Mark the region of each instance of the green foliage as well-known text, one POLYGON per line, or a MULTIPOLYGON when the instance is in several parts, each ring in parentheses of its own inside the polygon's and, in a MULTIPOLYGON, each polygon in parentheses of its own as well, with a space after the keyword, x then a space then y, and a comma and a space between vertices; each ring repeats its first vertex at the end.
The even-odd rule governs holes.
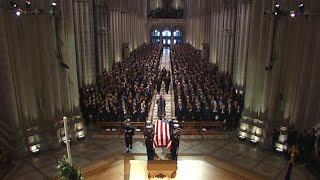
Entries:
POLYGON ((64 178, 68 180, 83 180, 85 179, 82 175, 79 169, 71 165, 66 157, 67 156, 63 156, 63 158, 58 161, 58 167, 57 165, 58 172, 58 176, 64 178))

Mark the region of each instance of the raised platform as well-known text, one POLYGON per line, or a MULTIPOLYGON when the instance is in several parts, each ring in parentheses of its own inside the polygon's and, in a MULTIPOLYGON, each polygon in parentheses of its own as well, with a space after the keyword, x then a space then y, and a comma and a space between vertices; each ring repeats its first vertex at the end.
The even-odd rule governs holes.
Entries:
MULTIPOLYGON (((247 179, 257 180, 262 179, 267 179, 267 177, 250 171, 210 157, 204 156, 179 156, 179 160, 177 162, 177 170, 175 174, 173 179, 179 180, 177 179, 190 180, 199 179, 203 180, 220 179, 228 180, 247 179)), ((120 180, 118 179, 131 180, 156 179, 159 178, 148 178, 148 162, 145 155, 139 154, 131 154, 129 155, 122 155, 116 156, 95 162, 81 168, 87 180, 120 180)), ((159 171, 159 172, 168 170, 168 168, 163 169, 165 163, 164 159, 161 163, 153 163, 153 169, 156 165, 159 171)), ((174 166, 173 162, 169 160, 168 163, 174 166)), ((171 179, 168 177, 163 177, 160 179, 171 179)))

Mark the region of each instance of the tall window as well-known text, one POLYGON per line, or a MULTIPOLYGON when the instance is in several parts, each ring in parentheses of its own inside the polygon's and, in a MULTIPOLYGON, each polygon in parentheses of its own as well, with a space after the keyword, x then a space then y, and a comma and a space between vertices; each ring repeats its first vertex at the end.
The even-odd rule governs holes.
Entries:
POLYGON ((162 32, 162 36, 165 37, 171 37, 171 31, 167 30, 163 31, 162 32))
POLYGON ((173 31, 173 39, 174 37, 173 43, 176 44, 180 44, 182 41, 182 32, 179 30, 177 29, 173 31))
POLYGON ((160 41, 160 31, 156 29, 152 31, 151 34, 151 40, 152 44, 158 44, 160 41))
POLYGON ((178 37, 182 36, 181 31, 179 30, 175 30, 173 33, 174 37, 178 37))
POLYGON ((154 36, 160 36, 160 31, 156 29, 153 31, 152 31, 151 35, 154 36))

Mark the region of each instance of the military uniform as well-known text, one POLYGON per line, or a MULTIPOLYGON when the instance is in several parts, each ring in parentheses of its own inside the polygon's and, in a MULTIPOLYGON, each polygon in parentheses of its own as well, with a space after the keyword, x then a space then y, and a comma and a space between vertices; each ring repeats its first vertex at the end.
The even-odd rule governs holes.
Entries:
POLYGON ((124 130, 125 134, 125 141, 127 149, 127 154, 129 151, 129 145, 131 150, 132 149, 132 145, 133 143, 132 138, 134 134, 134 128, 131 124, 131 123, 128 122, 126 123, 125 124, 124 130))
POLYGON ((171 154, 171 159, 173 160, 177 160, 178 151, 180 139, 181 133, 180 129, 178 129, 179 125, 178 124, 174 124, 174 128, 171 132, 170 134, 170 138, 172 142, 172 145, 170 150, 171 154))
POLYGON ((148 125, 147 124, 146 129, 144 133, 145 142, 147 153, 148 160, 153 160, 155 152, 153 147, 154 131, 152 129, 151 125, 148 125))

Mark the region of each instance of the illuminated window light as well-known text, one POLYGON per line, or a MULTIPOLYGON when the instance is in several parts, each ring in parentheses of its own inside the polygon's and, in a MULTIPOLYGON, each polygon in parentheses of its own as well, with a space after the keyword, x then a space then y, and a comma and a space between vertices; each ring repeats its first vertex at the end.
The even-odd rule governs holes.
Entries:
POLYGON ((57 3, 56 2, 52 2, 52 6, 57 6, 57 3))
POLYGON ((275 7, 278 8, 280 7, 280 4, 275 4, 275 7))
POLYGON ((301 14, 304 13, 304 4, 302 2, 298 7, 301 14))

